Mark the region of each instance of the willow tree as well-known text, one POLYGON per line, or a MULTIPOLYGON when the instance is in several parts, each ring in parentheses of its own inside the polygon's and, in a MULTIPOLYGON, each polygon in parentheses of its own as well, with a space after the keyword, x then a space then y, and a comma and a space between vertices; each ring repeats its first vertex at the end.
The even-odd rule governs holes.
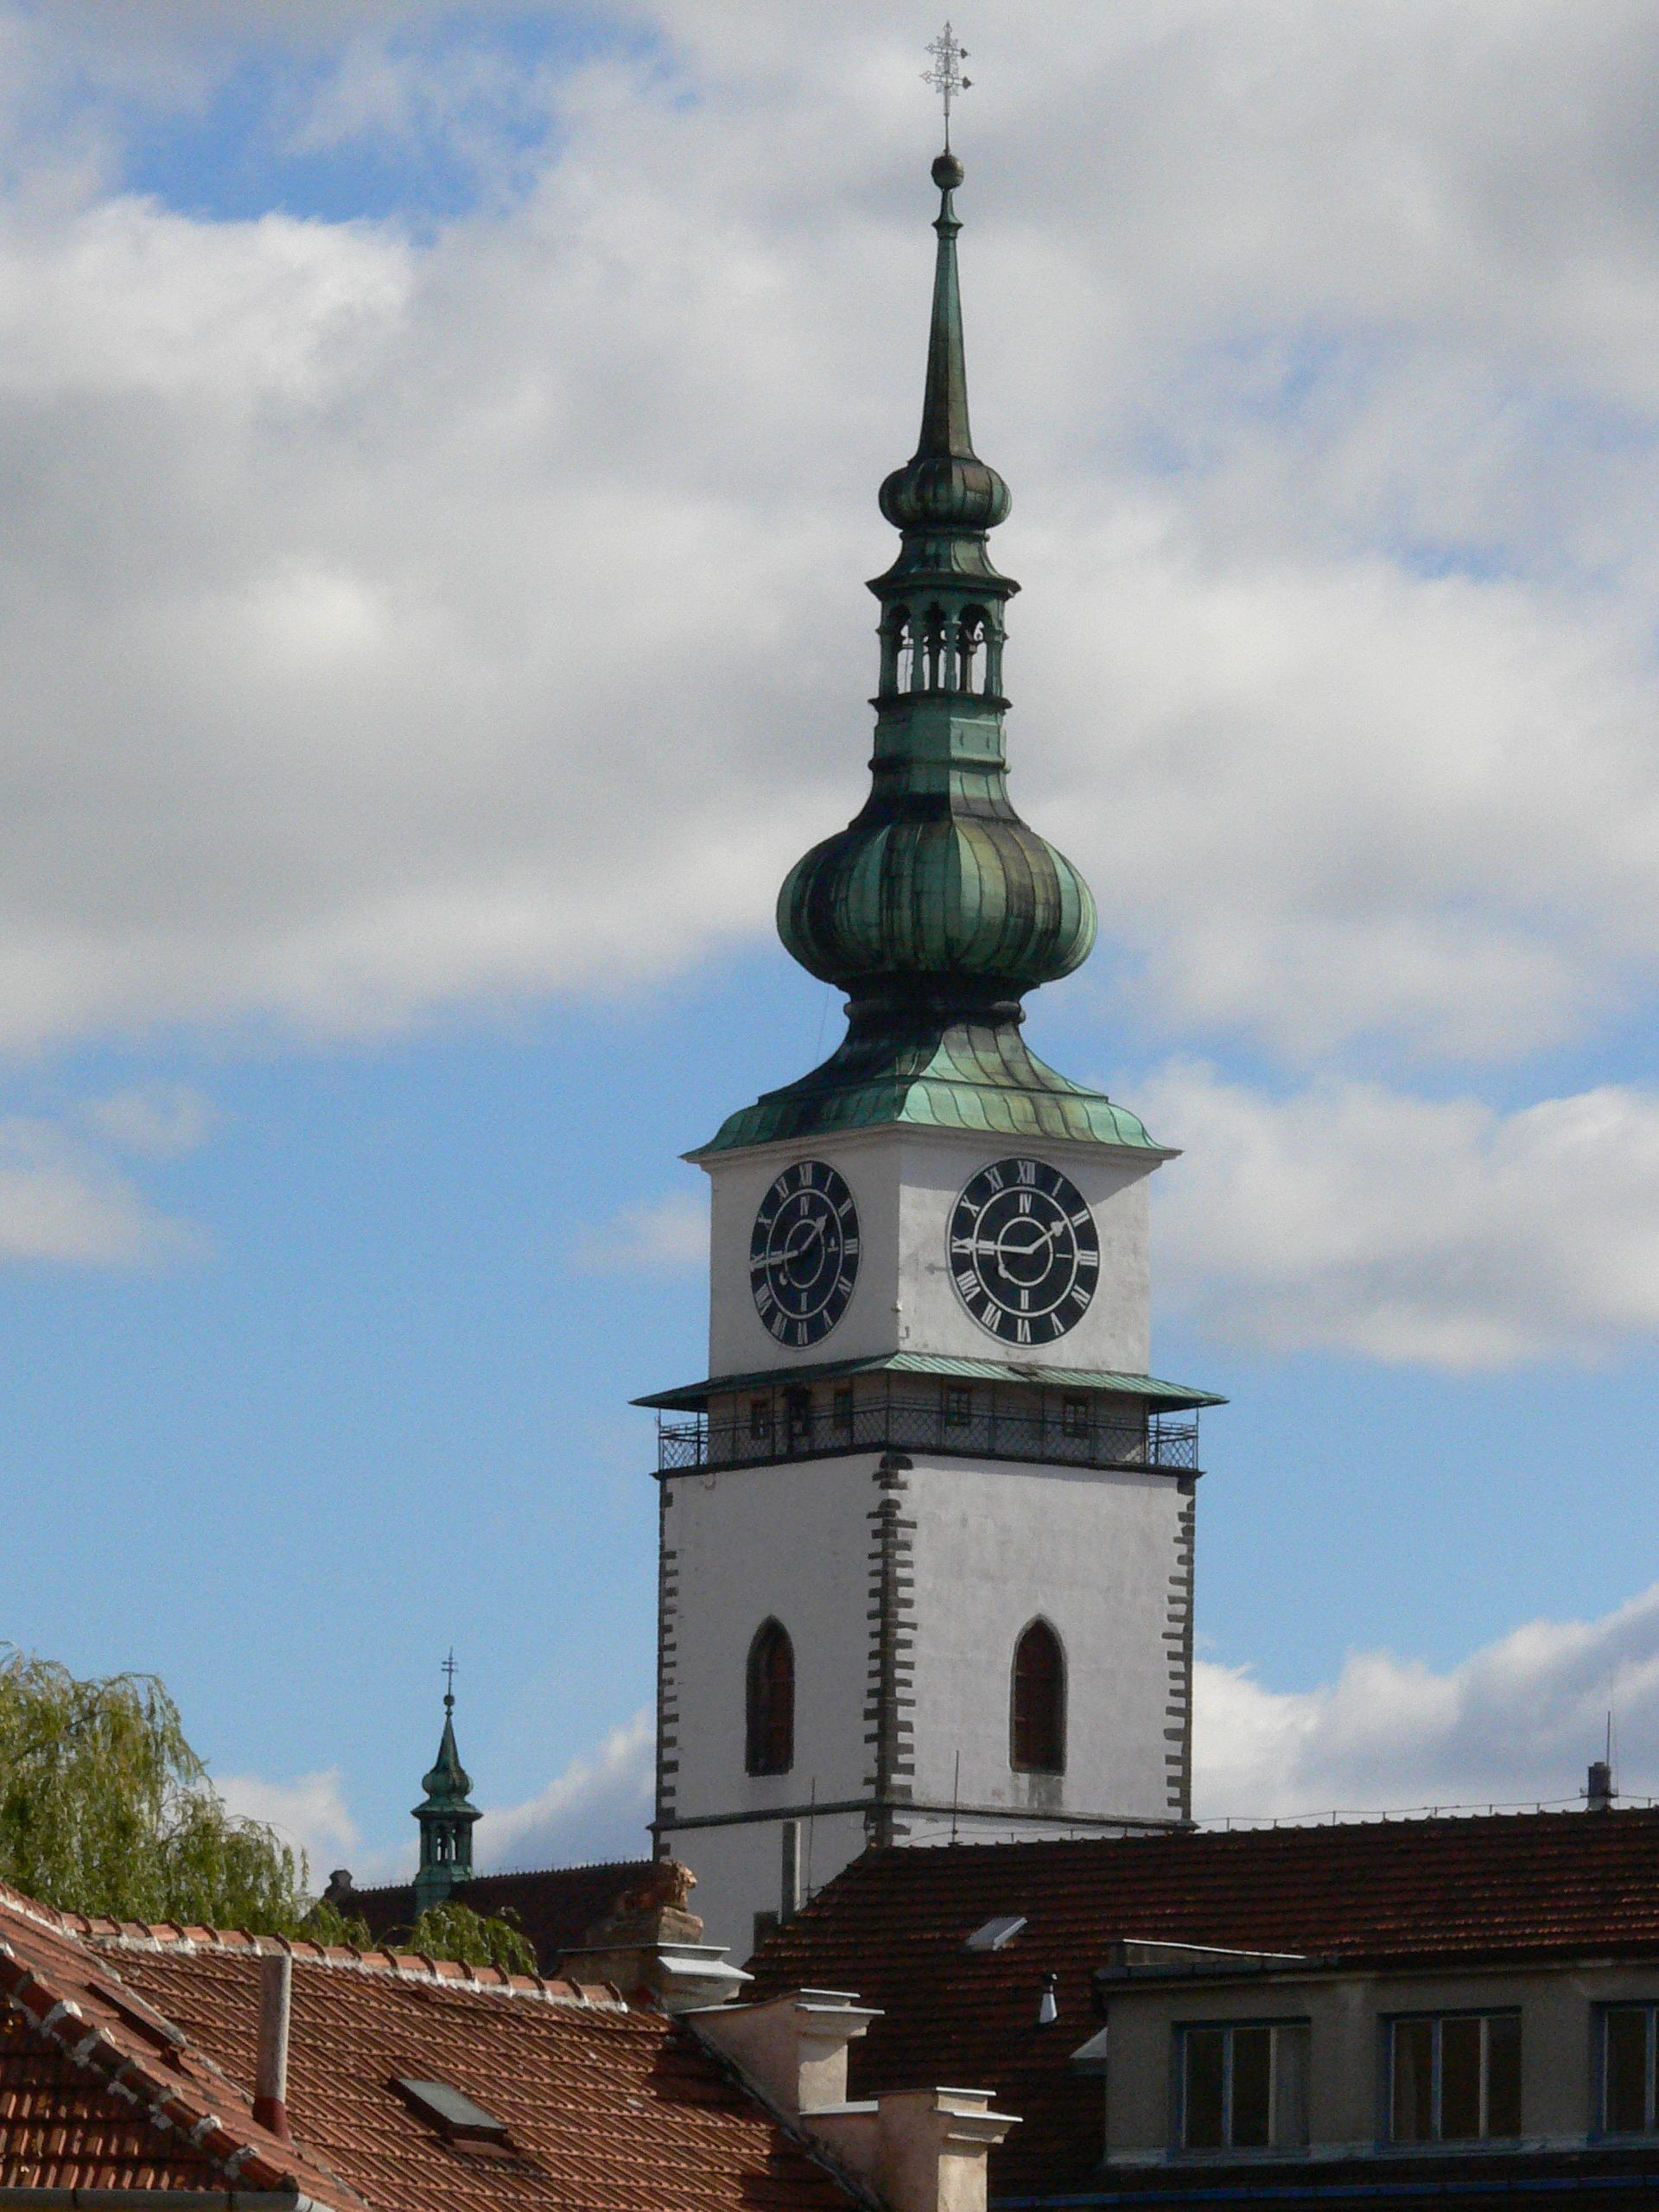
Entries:
MULTIPOLYGON (((0 1644, 0 1881, 61 1910, 135 1920, 185 1923, 372 1947, 379 1941, 359 1917, 347 1917, 307 1895, 307 1862, 268 1825, 232 1814, 213 1786, 205 1763, 188 1744, 175 1703, 158 1678, 130 1674, 81 1681, 62 1665, 0 1644)), ((429 1955, 533 1973, 536 1955, 511 1917, 482 1916, 452 1900, 423 1915, 407 1936, 409 1947, 429 1955)))
POLYGON ((159 1679, 129 1674, 83 1681, 56 1662, 9 1649, 0 1662, 0 1878, 33 1897, 63 1909, 125 1918, 195 1923, 296 1934, 309 1909, 304 1860, 268 1826, 230 1813, 185 1735, 177 1707, 159 1679))

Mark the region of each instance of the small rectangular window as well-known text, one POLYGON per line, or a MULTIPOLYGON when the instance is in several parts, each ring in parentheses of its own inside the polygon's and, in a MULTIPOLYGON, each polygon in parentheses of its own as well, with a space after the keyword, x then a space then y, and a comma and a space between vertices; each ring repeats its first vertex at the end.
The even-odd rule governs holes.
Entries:
POLYGON ((391 2085, 416 2113, 432 2122, 447 2141, 468 2147, 511 2146, 511 2135, 505 2124, 448 2083, 395 2076, 391 2085))
POLYGON ((769 1440, 772 1433, 772 1412, 770 1400, 761 1395, 751 1399, 749 1432, 752 1440, 759 1441, 769 1440))
POLYGON ((944 1420, 947 1426, 965 1426, 970 1421, 972 1409, 972 1394, 970 1385, 951 1384, 945 1388, 944 1420))
POLYGON ((1521 2131, 1521 2024, 1518 2012, 1406 2017, 1389 2022, 1389 2107, 1392 2140, 1399 2143, 1469 2142, 1515 2137, 1521 2131))
POLYGON ((1659 2008, 1648 2004, 1605 2007, 1601 2013, 1601 2131, 1611 2134, 1650 2134, 1659 2132, 1659 2113, 1656 2110, 1655 2073, 1656 2030, 1659 2026, 1659 2008))
POLYGON ((1179 2030, 1179 2146, 1188 2152, 1292 2150, 1306 2145, 1306 2084, 1310 2025, 1304 2021, 1192 2025, 1179 2030))
POLYGON ((1088 1398, 1079 1395, 1067 1395, 1062 1402, 1062 1433, 1067 1439, 1083 1439, 1088 1434, 1090 1407, 1088 1398))
POLYGON ((850 1387, 839 1387, 833 1393, 832 1414, 833 1425, 837 1433, 850 1437, 854 1427, 853 1411, 853 1393, 850 1387))

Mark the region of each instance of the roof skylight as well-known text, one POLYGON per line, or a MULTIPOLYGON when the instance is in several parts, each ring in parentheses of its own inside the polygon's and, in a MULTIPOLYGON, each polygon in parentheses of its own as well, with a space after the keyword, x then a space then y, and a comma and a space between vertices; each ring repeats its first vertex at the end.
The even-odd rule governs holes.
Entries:
POLYGON ((965 1940, 963 1948, 971 1952, 989 1953, 1000 1951, 1027 1927, 1027 1916, 1019 1915, 993 1916, 974 1930, 965 1940))
POLYGON ((434 2122, 448 2141, 474 2146, 492 2145, 511 2149, 512 2141, 506 2125, 452 2086, 442 2082, 395 2077, 391 2085, 416 2113, 434 2122))

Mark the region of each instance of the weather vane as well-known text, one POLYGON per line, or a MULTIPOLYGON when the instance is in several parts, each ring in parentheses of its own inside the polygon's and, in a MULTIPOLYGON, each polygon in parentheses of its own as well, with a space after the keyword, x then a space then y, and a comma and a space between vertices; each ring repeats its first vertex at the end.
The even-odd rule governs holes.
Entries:
POLYGON ((950 147, 950 121, 952 101, 971 86, 972 80, 963 74, 961 66, 968 53, 958 41, 948 20, 939 35, 925 48, 933 59, 933 67, 923 74, 923 81, 936 89, 942 99, 944 120, 944 140, 947 151, 950 147))

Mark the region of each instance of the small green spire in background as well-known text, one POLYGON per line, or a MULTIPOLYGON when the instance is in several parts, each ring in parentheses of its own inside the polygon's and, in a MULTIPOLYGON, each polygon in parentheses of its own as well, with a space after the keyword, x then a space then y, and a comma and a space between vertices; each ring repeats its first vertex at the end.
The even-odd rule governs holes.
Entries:
POLYGON ((453 1721, 454 1661, 452 1649, 442 1668, 446 1676, 445 1719, 436 1760, 422 1781, 426 1798, 412 1811, 420 1828, 420 1862, 413 1888, 416 1916, 441 1904, 472 1878, 472 1828, 481 1815, 470 1802, 471 1778, 461 1763, 453 1721))

